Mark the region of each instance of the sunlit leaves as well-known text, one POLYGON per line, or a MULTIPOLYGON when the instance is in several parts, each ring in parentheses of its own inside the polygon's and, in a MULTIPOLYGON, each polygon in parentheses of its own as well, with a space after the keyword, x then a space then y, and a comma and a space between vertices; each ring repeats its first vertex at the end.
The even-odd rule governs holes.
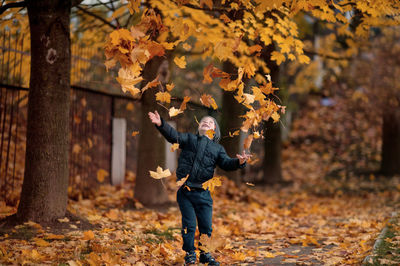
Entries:
POLYGON ((186 68, 186 61, 184 56, 180 56, 182 57, 175 57, 174 60, 175 64, 179 67, 182 68, 186 68))
POLYGON ((152 171, 148 171, 150 172, 150 176, 155 179, 161 179, 166 177, 171 176, 171 173, 169 169, 167 169, 163 170, 160 166, 158 166, 156 172, 152 171))
POLYGON ((169 92, 159 92, 154 96, 156 96, 156 100, 162 102, 166 103, 170 103, 171 101, 171 96, 169 92))

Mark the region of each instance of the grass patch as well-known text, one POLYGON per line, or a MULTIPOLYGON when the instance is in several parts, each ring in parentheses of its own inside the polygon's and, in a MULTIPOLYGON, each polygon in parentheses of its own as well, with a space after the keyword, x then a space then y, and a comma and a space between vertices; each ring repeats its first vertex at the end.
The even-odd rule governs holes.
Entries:
POLYGON ((153 229, 144 231, 144 233, 149 235, 149 236, 146 240, 147 242, 152 243, 162 243, 166 241, 170 241, 175 239, 173 235, 175 230, 180 230, 180 228, 169 228, 163 231, 162 231, 158 229, 153 229))

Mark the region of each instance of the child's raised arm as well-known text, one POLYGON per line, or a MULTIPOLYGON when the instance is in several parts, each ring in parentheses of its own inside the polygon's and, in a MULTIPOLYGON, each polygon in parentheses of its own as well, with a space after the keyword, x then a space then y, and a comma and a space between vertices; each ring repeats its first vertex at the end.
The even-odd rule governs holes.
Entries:
POLYGON ((158 125, 156 126, 161 126, 161 120, 160 116, 156 110, 154 113, 150 112, 148 114, 150 119, 152 123, 158 125))

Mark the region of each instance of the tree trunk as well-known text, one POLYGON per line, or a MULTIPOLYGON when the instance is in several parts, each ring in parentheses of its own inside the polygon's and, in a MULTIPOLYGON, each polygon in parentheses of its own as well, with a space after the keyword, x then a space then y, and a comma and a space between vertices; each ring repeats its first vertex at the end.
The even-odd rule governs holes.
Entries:
POLYGON ((381 169, 381 173, 388 176, 392 176, 400 173, 400 109, 392 109, 392 112, 387 112, 383 114, 383 119, 382 154, 381 169))
POLYGON ((265 156, 264 154, 263 169, 264 171, 262 183, 269 184, 273 184, 278 183, 282 181, 281 154, 282 147, 281 134, 281 129, 279 123, 273 123, 273 121, 265 122, 264 144, 265 156))
POLYGON ((25 172, 19 206, 16 217, 20 221, 30 220, 38 222, 47 222, 65 216, 67 203, 68 178, 69 128, 70 80, 70 18, 71 2, 64 0, 33 0, 27 2, 31 39, 31 67, 28 109, 27 139, 26 148, 25 172))
MULTIPOLYGON (((141 108, 142 112, 141 117, 141 126, 139 144, 138 165, 134 195, 144 206, 160 205, 168 202, 168 197, 162 181, 154 179, 150 177, 149 170, 156 171, 157 166, 165 167, 165 138, 162 136, 151 122, 148 116, 148 112, 154 112, 154 110, 159 109, 155 99, 154 89, 149 89, 142 95, 142 104, 141 108)), ((146 81, 150 81, 154 79, 159 71, 159 67, 164 59, 159 57, 156 57, 147 63, 143 72, 143 76, 146 81)), ((158 111, 162 117, 166 118, 165 114, 159 110, 158 111)))
MULTIPOLYGON (((231 130, 232 133, 237 130, 241 128, 241 122, 240 115, 243 115, 242 110, 243 110, 242 105, 237 102, 234 98, 234 94, 231 92, 223 91, 222 108, 221 131, 223 136, 227 136, 231 130)), ((236 159, 236 154, 240 153, 240 139, 239 135, 234 137, 226 137, 221 139, 221 143, 225 148, 228 155, 236 159)), ((228 172, 221 170, 219 172, 237 183, 241 182, 241 171, 232 171, 228 172)), ((228 62, 224 62, 223 66, 223 70, 228 73, 233 74, 237 74, 237 69, 232 63, 228 62)))
MULTIPOLYGON (((264 142, 264 147, 265 153, 263 163, 263 178, 262 183, 268 184, 272 184, 277 183, 282 181, 281 154, 282 144, 280 123, 273 123, 271 120, 265 123, 264 142)), ((270 56, 275 46, 271 45, 262 49, 262 55, 265 60, 268 60, 268 66, 270 70, 271 79, 275 87, 279 79, 279 68, 275 62, 270 61, 270 56)))

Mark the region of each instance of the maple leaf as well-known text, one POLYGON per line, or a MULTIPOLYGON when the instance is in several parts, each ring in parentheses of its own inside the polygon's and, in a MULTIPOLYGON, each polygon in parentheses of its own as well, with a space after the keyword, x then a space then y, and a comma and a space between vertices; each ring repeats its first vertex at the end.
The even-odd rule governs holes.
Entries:
POLYGON ((88 230, 90 231, 85 231, 83 234, 82 240, 93 240, 95 236, 93 232, 94 231, 88 230))
POLYGON ((211 64, 209 64, 205 69, 204 67, 203 74, 203 83, 209 84, 210 83, 213 81, 211 77, 211 74, 213 69, 213 65, 211 64))
POLYGON ((249 47, 249 53, 251 54, 255 52, 260 52, 262 48, 261 46, 257 44, 258 45, 254 45, 249 47))
POLYGON ((183 111, 179 109, 174 108, 176 107, 171 107, 169 110, 169 116, 172 117, 176 116, 182 113, 183 113, 183 111))
POLYGON ((223 185, 222 184, 221 177, 219 176, 214 176, 213 178, 207 181, 202 184, 202 187, 207 190, 207 188, 210 192, 214 192, 215 188, 215 187, 223 185))
POLYGON ((180 58, 176 57, 174 59, 175 64, 180 68, 184 69, 185 67, 186 69, 186 63, 185 56, 181 56, 180 58))
POLYGON ((158 166, 156 172, 152 171, 148 171, 150 172, 150 176, 155 179, 161 179, 166 177, 171 176, 171 173, 169 169, 167 169, 163 170, 160 166, 158 166))
POLYGON ((142 93, 146 91, 146 90, 150 88, 155 87, 159 84, 159 76, 157 76, 153 81, 149 82, 143 87, 141 91, 142 93))
POLYGON ((191 98, 190 96, 185 96, 183 100, 179 109, 179 110, 183 111, 187 108, 186 107, 187 102, 189 102, 191 98))
POLYGON ((159 92, 157 93, 156 94, 156 100, 161 102, 170 103, 171 101, 171 97, 170 93, 166 92, 159 92))
POLYGON ((139 131, 133 131, 131 135, 133 136, 131 137, 134 137, 138 135, 139 133, 139 131))
POLYGON ((167 84, 166 87, 167 91, 170 91, 168 92, 172 91, 172 90, 175 86, 173 83, 171 84, 167 84))
POLYGON ((276 61, 277 65, 280 65, 284 60, 285 62, 285 56, 279 52, 275 51, 274 50, 271 54, 271 60, 272 60, 276 61))
POLYGON ((187 180, 189 176, 189 174, 187 174, 187 176, 183 178, 182 178, 176 182, 176 185, 179 187, 183 185, 187 180))
POLYGON ((272 120, 273 118, 274 123, 278 122, 280 117, 280 115, 276 112, 274 112, 271 116, 272 120))
POLYGON ((202 94, 200 100, 203 105, 207 107, 212 107, 215 111, 218 107, 215 101, 212 97, 211 95, 207 94, 202 94))
POLYGON ((204 133, 209 137, 207 138, 213 139, 215 134, 215 131, 211 129, 208 130, 204 133))
POLYGON ((171 152, 173 152, 177 150, 178 148, 179 150, 179 143, 175 143, 171 145, 171 152))

